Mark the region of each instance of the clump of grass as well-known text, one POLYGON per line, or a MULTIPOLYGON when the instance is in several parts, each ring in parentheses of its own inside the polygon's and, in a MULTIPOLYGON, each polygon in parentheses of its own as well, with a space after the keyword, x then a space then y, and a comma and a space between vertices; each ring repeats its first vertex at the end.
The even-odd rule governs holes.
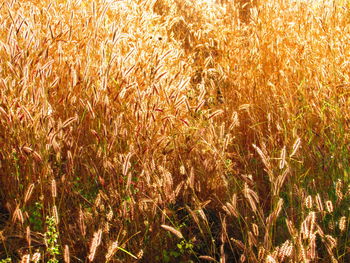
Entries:
POLYGON ((86 259, 90 262, 176 262, 180 261, 249 262, 348 262, 350 258, 349 247, 349 122, 350 52, 349 1, 319 1, 311 3, 303 1, 184 1, 180 0, 134 1, 14 1, 4 1, 0 8, 0 257, 4 261, 55 261, 73 262, 86 259))

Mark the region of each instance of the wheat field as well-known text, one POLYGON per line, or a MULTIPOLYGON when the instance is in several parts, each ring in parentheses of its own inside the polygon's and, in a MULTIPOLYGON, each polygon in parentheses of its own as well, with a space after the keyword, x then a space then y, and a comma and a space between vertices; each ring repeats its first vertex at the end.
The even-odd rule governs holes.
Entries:
POLYGON ((212 262, 229 263, 233 262, 274 263, 350 262, 350 177, 350 2, 346 0, 301 1, 297 0, 222 1, 184 0, 4 0, 0 2, 0 262, 212 262))

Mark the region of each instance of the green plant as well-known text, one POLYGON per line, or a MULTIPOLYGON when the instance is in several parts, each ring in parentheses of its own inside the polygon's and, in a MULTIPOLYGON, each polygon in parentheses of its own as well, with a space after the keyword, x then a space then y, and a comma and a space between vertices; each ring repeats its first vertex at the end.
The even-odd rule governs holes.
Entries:
POLYGON ((47 250, 49 257, 48 263, 57 263, 59 262, 57 258, 58 255, 60 255, 60 247, 58 243, 59 234, 57 228, 56 222, 54 217, 47 217, 45 222, 47 227, 47 230, 45 234, 45 239, 47 246, 47 250))
POLYGON ((191 241, 181 240, 182 241, 177 244, 177 248, 178 248, 180 253, 183 254, 189 254, 194 253, 193 248, 194 247, 191 241))
POLYGON ((43 204, 39 202, 35 202, 34 206, 28 208, 29 216, 29 221, 34 231, 42 231, 43 229, 43 225, 42 214, 43 204))

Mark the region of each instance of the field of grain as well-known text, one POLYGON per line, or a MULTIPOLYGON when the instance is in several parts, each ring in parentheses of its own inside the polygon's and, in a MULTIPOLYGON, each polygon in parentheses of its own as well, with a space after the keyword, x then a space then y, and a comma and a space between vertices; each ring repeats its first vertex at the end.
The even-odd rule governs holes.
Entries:
POLYGON ((167 0, 3 0, 0 4, 0 262, 208 262, 299 263, 314 262, 350 262, 350 39, 350 2, 346 0, 301 1, 297 0, 260 0, 245 4, 241 1, 167 0))

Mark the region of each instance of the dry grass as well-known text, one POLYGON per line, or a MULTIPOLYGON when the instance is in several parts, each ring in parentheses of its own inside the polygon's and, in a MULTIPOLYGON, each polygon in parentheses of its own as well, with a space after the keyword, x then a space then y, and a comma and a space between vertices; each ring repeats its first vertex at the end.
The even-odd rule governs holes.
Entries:
POLYGON ((349 217, 350 186, 349 182, 350 108, 350 4, 348 0, 302 1, 292 0, 234 1, 142 0, 113 1, 109 0, 28 1, 4 0, 0 7, 0 259, 10 258, 15 262, 204 262, 350 262, 349 217))

